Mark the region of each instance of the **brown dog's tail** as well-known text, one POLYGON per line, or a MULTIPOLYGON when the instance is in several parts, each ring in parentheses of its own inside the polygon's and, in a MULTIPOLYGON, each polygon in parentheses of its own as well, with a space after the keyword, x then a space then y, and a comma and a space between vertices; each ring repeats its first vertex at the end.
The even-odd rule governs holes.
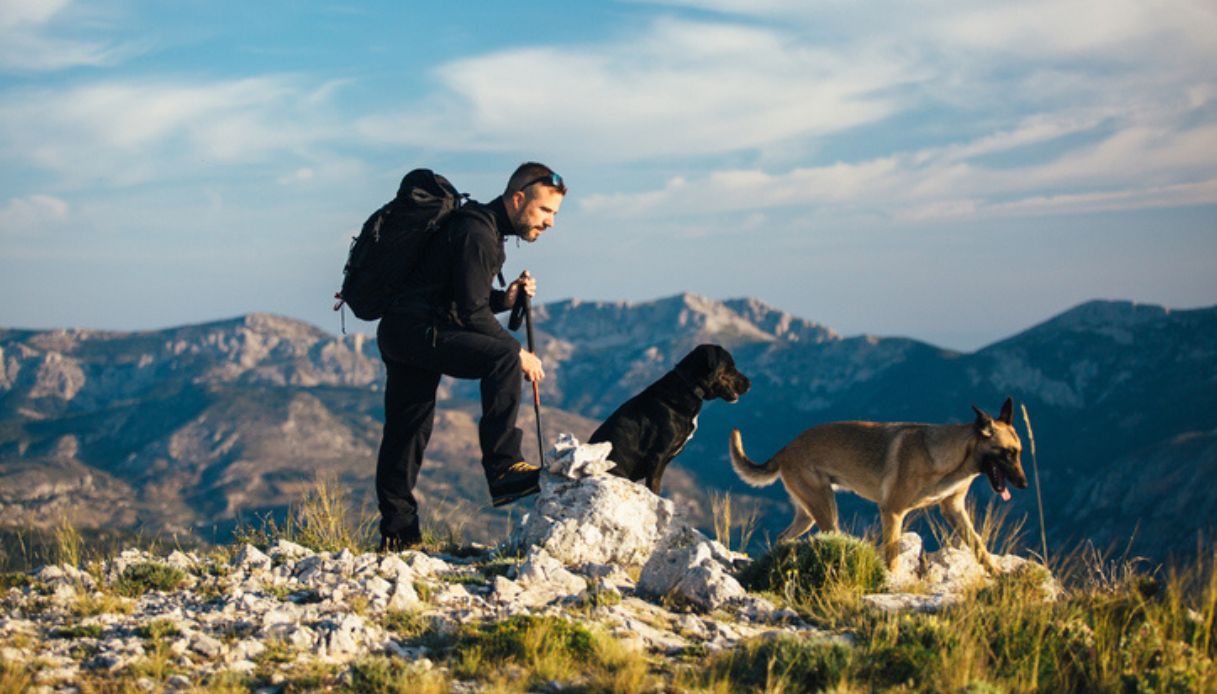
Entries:
POLYGON ((742 480, 754 487, 766 486, 773 483, 780 475, 780 469, 774 458, 763 465, 758 465, 749 459, 743 449, 741 433, 738 429, 733 429, 730 438, 729 451, 732 464, 735 470, 742 480))

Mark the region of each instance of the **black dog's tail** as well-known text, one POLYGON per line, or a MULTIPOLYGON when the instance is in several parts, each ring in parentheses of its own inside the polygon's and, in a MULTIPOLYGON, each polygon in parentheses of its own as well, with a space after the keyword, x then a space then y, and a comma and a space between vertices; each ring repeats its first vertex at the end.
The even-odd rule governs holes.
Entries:
POLYGON ((750 460, 744 452, 741 435, 739 429, 733 429, 730 438, 729 451, 732 464, 738 475, 748 484, 755 487, 766 486, 773 483, 780 475, 780 469, 775 459, 771 459, 763 465, 759 465, 750 460))

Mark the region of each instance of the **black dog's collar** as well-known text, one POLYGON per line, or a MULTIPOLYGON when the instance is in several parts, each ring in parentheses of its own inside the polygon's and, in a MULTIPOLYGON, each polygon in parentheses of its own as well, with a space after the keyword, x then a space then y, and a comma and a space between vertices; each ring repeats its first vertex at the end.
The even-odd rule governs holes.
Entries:
POLYGON ((700 402, 706 399, 706 392, 704 388, 690 380, 687 376, 678 370, 673 370, 673 372, 690 387, 700 402))

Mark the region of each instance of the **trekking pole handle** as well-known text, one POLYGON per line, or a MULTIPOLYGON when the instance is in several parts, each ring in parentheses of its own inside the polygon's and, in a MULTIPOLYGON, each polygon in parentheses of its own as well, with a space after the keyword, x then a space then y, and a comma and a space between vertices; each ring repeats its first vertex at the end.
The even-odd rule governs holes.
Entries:
POLYGON ((519 299, 523 307, 522 311, 524 318, 526 329, 528 351, 535 354, 535 347, 533 329, 531 315, 531 298, 525 293, 521 291, 519 299))

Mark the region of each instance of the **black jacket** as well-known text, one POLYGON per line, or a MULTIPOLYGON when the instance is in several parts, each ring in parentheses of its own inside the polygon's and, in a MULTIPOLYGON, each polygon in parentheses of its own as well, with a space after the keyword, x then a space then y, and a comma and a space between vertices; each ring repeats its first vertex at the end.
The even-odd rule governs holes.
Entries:
POLYGON ((501 197, 486 204, 471 202, 458 209, 425 249, 418 267, 409 280, 406 293, 396 302, 392 313, 434 326, 463 329, 505 339, 513 339, 495 318, 494 314, 508 309, 503 289, 493 289, 493 282, 500 274, 506 258, 504 247, 506 236, 515 234, 501 197))

